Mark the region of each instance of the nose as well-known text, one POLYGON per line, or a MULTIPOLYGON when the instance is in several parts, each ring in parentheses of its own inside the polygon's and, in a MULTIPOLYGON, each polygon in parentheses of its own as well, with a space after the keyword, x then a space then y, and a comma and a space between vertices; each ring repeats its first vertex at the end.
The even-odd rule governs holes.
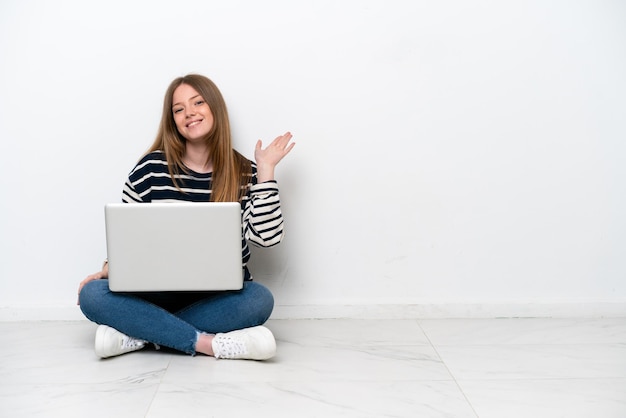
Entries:
POLYGON ((186 107, 185 110, 185 117, 188 118, 194 116, 196 113, 193 107, 186 107))

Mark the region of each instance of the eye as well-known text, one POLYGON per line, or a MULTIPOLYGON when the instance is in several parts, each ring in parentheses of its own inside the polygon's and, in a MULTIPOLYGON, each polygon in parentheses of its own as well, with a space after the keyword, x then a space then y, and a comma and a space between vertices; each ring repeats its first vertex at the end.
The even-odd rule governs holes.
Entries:
POLYGON ((197 106, 202 105, 205 103, 204 100, 199 100, 195 103, 197 106))
POLYGON ((173 113, 175 114, 179 113, 184 109, 180 108, 175 108, 174 110, 173 108, 173 113))

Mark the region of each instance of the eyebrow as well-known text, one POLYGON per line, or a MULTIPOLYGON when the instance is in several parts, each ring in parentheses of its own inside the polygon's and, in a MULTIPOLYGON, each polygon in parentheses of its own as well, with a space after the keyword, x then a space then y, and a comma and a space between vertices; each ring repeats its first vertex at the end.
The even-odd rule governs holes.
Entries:
MULTIPOLYGON (((188 99, 188 101, 192 100, 198 97, 202 97, 200 96, 202 95, 198 94, 188 99)), ((181 102, 177 102, 172 104, 172 108, 173 108, 178 105, 182 105, 181 102)))

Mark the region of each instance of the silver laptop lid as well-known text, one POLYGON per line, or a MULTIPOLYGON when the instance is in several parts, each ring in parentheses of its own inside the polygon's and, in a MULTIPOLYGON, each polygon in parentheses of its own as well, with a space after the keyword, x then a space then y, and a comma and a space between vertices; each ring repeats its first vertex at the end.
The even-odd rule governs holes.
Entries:
POLYGON ((105 216, 107 247, 109 266, 109 286, 112 291, 212 291, 241 289, 243 285, 241 206, 235 202, 189 203, 177 202, 171 203, 127 204, 119 203, 105 205, 105 216))

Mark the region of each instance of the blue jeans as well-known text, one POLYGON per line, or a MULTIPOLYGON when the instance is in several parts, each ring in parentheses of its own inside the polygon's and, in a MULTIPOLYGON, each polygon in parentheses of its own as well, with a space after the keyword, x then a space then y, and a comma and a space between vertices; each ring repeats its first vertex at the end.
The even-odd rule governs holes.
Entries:
POLYGON ((79 296, 81 310, 88 319, 98 324, 108 325, 129 336, 191 354, 195 354, 195 346, 199 332, 213 334, 251 327, 263 324, 269 319, 274 305, 273 296, 267 288, 255 282, 245 280, 243 289, 239 291, 170 293, 166 292, 142 293, 127 293, 111 292, 106 279, 89 281, 82 289, 79 296))

